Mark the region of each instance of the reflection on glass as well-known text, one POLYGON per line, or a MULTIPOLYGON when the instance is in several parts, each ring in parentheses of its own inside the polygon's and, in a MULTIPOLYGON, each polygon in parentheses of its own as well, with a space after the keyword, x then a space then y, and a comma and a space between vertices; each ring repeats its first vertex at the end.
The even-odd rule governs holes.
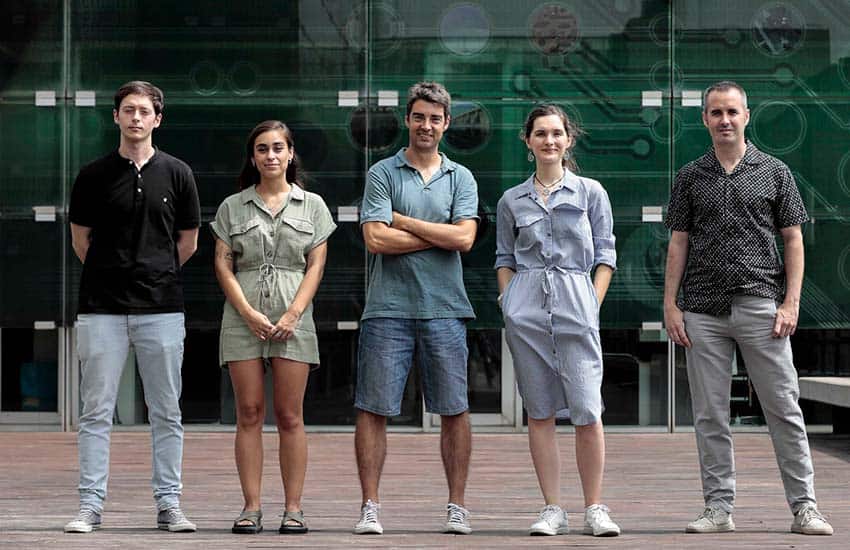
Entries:
POLYGON ((58 365, 57 334, 55 330, 38 330, 18 328, 1 328, 0 334, 0 384, 2 391, 0 398, 0 412, 57 412, 57 397, 58 365))

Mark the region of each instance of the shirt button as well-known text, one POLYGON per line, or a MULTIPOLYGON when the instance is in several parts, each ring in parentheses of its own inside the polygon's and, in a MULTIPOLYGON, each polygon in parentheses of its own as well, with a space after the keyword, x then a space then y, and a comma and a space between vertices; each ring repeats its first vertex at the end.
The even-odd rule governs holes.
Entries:
POLYGON ((272 252, 268 252, 267 255, 268 258, 272 258, 273 254, 272 252))
POLYGON ((270 237, 274 237, 275 234, 274 231, 270 231, 270 237))
POLYGON ((141 188, 137 188, 137 192, 140 193, 142 192, 142 189, 141 188))

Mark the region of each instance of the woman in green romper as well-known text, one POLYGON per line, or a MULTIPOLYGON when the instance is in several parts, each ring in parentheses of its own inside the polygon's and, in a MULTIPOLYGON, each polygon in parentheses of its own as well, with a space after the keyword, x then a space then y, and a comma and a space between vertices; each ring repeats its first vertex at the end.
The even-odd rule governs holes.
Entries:
POLYGON ((261 485, 263 458, 262 431, 265 413, 264 368, 270 364, 273 382, 274 408, 279 437, 279 460, 285 495, 285 508, 279 533, 303 533, 308 530, 300 507, 307 460, 307 444, 303 420, 303 401, 310 365, 319 363, 317 336, 312 315, 312 301, 322 277, 327 253, 327 239, 336 227, 322 198, 303 189, 297 180, 294 144, 290 130, 281 121, 265 121, 254 128, 247 140, 245 161, 238 179, 240 192, 229 197, 222 203, 211 226, 216 238, 215 273, 226 298, 220 333, 220 363, 229 369, 235 396, 237 421, 235 457, 245 502, 243 510, 231 529, 235 533, 257 533, 262 530, 261 485))

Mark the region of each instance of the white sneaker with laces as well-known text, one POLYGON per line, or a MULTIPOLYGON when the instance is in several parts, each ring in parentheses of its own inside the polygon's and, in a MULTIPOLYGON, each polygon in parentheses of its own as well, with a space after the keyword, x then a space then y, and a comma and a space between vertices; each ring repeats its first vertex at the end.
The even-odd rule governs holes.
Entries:
POLYGON ((101 526, 101 514, 91 509, 85 508, 80 509, 76 518, 67 523, 64 527, 64 533, 89 533, 100 528, 101 526))
POLYGON ((599 537, 606 536, 618 536, 620 533, 620 527, 609 518, 609 509, 606 505, 600 504, 595 504, 586 508, 585 512, 584 533, 599 537))
POLYGON ((188 520, 178 505, 168 509, 159 511, 157 517, 157 527, 161 530, 166 530, 170 532, 196 532, 196 525, 188 520))
POLYGON ((687 525, 686 529, 686 533, 705 533, 728 532, 735 531, 735 525, 732 519, 732 515, 714 506, 707 506, 697 519, 687 525))
POLYGON ((354 534, 377 534, 379 535, 383 533, 383 529, 379 519, 380 504, 369 499, 361 508, 361 514, 360 519, 354 529, 354 534))
POLYGON ((447 514, 446 533, 461 534, 468 534, 472 531, 469 520, 469 511, 462 506, 452 503, 447 503, 447 514))
POLYGON ((537 519, 531 526, 529 530, 529 535, 538 535, 553 536, 563 534, 567 534, 569 531, 567 513, 561 509, 559 505, 547 505, 541 511, 537 519))
POLYGON ((798 510, 794 517, 791 527, 791 532, 808 535, 833 535, 833 528, 813 504, 807 504, 798 510))

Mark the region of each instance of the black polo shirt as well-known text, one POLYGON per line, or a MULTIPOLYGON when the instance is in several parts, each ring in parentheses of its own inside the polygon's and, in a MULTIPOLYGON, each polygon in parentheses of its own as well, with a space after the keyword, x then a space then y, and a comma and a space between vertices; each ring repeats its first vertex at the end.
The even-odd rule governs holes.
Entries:
POLYGON ((785 272, 776 241, 779 229, 805 223, 808 215, 790 170, 783 162, 759 150, 748 140, 745 154, 731 174, 727 174, 717 159, 713 148, 705 155, 683 167, 677 174, 671 196, 666 219, 667 227, 675 231, 687 232, 689 249, 678 307, 689 312, 722 315, 730 313, 733 297, 737 294, 757 296, 783 301, 785 292, 785 272))
POLYGON ((176 245, 179 230, 196 229, 200 224, 200 209, 197 189, 192 172, 187 163, 158 150, 139 172, 131 160, 121 157, 117 150, 81 168, 72 189, 69 216, 71 223, 91 228, 91 241, 83 268, 79 299, 79 313, 134 314, 179 312, 184 310, 181 274, 176 245))

